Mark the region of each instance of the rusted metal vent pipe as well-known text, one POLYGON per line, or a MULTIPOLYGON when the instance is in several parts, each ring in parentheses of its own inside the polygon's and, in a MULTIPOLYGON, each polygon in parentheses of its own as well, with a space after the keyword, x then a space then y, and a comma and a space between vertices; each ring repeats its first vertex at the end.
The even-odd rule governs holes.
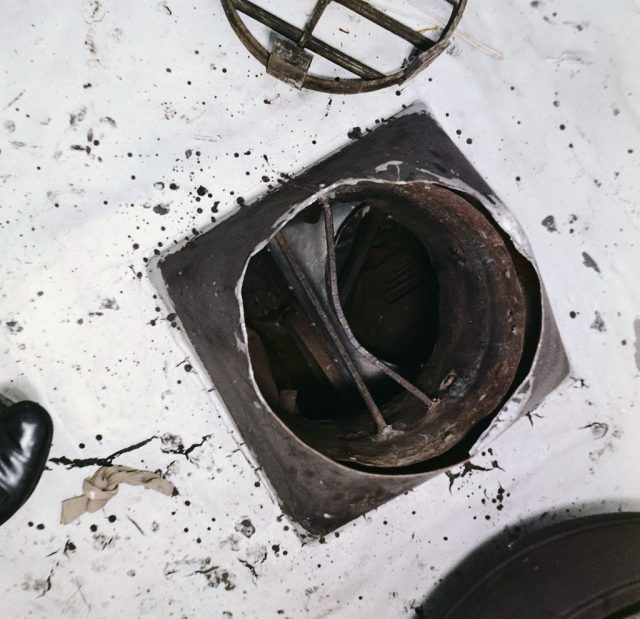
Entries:
POLYGON ((333 459, 373 467, 405 467, 439 456, 459 443, 469 432, 500 407, 510 394, 525 352, 525 339, 534 337, 539 318, 527 315, 539 297, 538 283, 525 284, 514 258, 517 252, 489 217, 459 194, 433 183, 362 182, 345 186, 299 213, 250 261, 242 288, 251 359, 257 384, 270 407, 304 442, 333 459))

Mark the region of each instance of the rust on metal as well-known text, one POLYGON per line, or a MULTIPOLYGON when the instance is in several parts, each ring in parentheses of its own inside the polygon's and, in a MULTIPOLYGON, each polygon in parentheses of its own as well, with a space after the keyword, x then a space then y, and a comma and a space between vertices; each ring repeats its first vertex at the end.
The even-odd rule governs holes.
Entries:
MULTIPOLYGON (((333 459, 373 467, 407 467, 439 456, 459 443, 467 433, 500 406, 509 393, 523 354, 526 319, 525 292, 507 244, 490 218, 462 196, 438 185, 421 183, 361 182, 339 188, 303 211, 279 231, 265 250, 278 262, 288 286, 280 287, 287 307, 298 303, 302 324, 287 326, 302 331, 287 336, 299 341, 309 329, 316 333, 314 358, 314 364, 334 351, 347 372, 349 384, 330 382, 335 394, 315 386, 315 379, 301 375, 300 361, 295 361, 283 335, 275 339, 272 334, 283 322, 280 314, 269 323, 253 320, 254 311, 247 310, 248 327, 263 336, 270 360, 267 366, 254 362, 255 375, 280 376, 279 392, 300 394, 295 416, 279 407, 280 395, 269 403, 282 420, 307 443, 333 459), (387 227, 396 225, 409 232, 426 249, 438 283, 427 291, 438 297, 438 326, 434 350, 413 354, 419 364, 388 363, 371 352, 354 334, 351 323, 372 347, 381 330, 398 329, 383 322, 400 323, 407 314, 408 294, 427 283, 418 265, 402 254, 403 244, 382 250, 387 227), (353 235, 363 239, 347 273, 340 279, 333 211, 347 208, 349 215, 341 215, 342 229, 365 208, 374 215, 361 217, 353 235), (361 309, 350 317, 345 313, 341 296, 354 295, 357 289, 361 309), (366 407, 340 392, 354 384, 366 407), (362 314, 380 313, 380 320, 362 326, 362 314), (381 271, 380 262, 395 264, 388 275, 381 271), (375 281, 365 290, 357 283, 363 278, 375 281), (339 399, 352 403, 345 411, 334 403, 339 399), (339 279, 349 284, 351 290, 340 290, 339 279), (366 230, 359 236, 357 228, 361 224, 366 230), (311 408, 308 393, 315 393, 311 408), (389 386, 389 380, 401 389, 389 386)), ((249 308, 255 279, 250 261, 243 293, 249 308)), ((414 349, 421 340, 416 332, 414 349)))
POLYGON ((246 444, 256 458, 284 513, 312 534, 325 534, 456 464, 467 462, 472 452, 540 403, 569 372, 566 355, 543 286, 527 251, 515 247, 485 209, 492 203, 508 214, 482 176, 466 160, 432 115, 416 104, 340 150, 193 239, 188 245, 163 257, 159 266, 177 315, 246 444), (268 244, 276 229, 285 237, 308 281, 392 432, 382 437, 348 370, 309 301, 282 272, 291 270, 279 252, 255 250, 268 244), (332 301, 321 197, 327 196, 335 229, 336 270, 341 307, 356 341, 434 400, 431 408, 400 387, 358 353, 340 326, 332 301), (316 203, 294 216, 294 207, 316 203))
POLYGON ((402 83, 427 66, 444 51, 465 10, 467 0, 447 0, 452 7, 450 15, 437 40, 433 40, 414 30, 363 0, 317 0, 303 30, 298 28, 249 0, 222 0, 222 5, 232 27, 244 45, 267 69, 269 73, 297 88, 307 88, 331 93, 348 94, 367 92, 402 83), (411 44, 414 50, 397 71, 387 75, 313 36, 313 32, 323 13, 332 2, 339 4, 411 44), (332 78, 315 75, 308 72, 312 56, 307 52, 311 52, 352 73, 356 78, 332 78), (242 20, 240 13, 265 25, 277 36, 271 50, 267 50, 253 35, 242 20))

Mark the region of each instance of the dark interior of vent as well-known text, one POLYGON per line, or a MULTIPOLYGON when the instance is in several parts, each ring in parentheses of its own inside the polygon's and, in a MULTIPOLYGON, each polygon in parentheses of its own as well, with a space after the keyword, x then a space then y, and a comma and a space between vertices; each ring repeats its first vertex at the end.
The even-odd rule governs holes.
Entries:
MULTIPOLYGON (((355 337, 371 353, 387 363, 408 380, 413 380, 433 350, 438 335, 439 295, 438 280, 426 249, 416 236, 391 216, 375 208, 360 206, 351 213, 337 231, 335 242, 339 294, 344 314, 355 337)), ((255 378, 264 398, 274 410, 315 420, 357 417, 363 413, 363 402, 353 384, 334 361, 334 352, 314 315, 303 306, 274 259, 273 248, 269 245, 252 257, 247 268, 242 291, 250 354, 255 378)), ((402 391, 396 383, 378 374, 363 377, 371 393, 380 406, 402 391)), ((290 222, 291 226, 317 217, 313 207, 309 207, 290 222)), ((310 254, 303 259, 311 261, 317 258, 310 254)))

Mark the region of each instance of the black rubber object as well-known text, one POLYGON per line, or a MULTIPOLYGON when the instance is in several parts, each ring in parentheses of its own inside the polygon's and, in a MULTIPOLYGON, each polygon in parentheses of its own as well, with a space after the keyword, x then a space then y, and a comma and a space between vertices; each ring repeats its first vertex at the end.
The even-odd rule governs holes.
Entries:
POLYGON ((491 565, 481 565, 475 555, 473 568, 467 569, 464 563, 455 570, 455 586, 451 586, 452 578, 446 578, 443 584, 448 589, 436 609, 427 601, 416 615, 438 619, 621 619, 636 616, 640 609, 640 513, 617 513, 585 517, 560 523, 536 532, 513 544, 491 565))
POLYGON ((53 427, 51 419, 45 409, 33 402, 23 401, 9 406, 0 411, 0 525, 7 521, 27 500, 35 488, 45 467, 52 439, 53 427))

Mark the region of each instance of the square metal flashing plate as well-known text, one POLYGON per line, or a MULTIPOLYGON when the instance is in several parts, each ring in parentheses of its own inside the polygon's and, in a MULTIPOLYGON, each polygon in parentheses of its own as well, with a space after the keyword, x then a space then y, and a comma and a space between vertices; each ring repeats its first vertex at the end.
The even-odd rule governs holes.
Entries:
MULTIPOLYGON (((509 213, 427 110, 417 103, 251 204, 244 205, 232 215, 173 254, 164 257, 159 264, 169 295, 186 333, 244 439, 264 471, 284 512, 311 534, 324 534, 410 489, 443 470, 461 462, 535 406, 567 375, 568 365, 547 300, 542 289, 542 324, 535 359, 529 375, 495 417, 477 443, 424 464, 391 473, 353 468, 328 458, 301 441, 267 405, 254 384, 247 348, 240 289, 247 261, 287 218, 328 187, 357 180, 420 181, 443 183, 473 196, 507 218, 509 213)), ((515 235, 524 238, 514 221, 515 235)))

